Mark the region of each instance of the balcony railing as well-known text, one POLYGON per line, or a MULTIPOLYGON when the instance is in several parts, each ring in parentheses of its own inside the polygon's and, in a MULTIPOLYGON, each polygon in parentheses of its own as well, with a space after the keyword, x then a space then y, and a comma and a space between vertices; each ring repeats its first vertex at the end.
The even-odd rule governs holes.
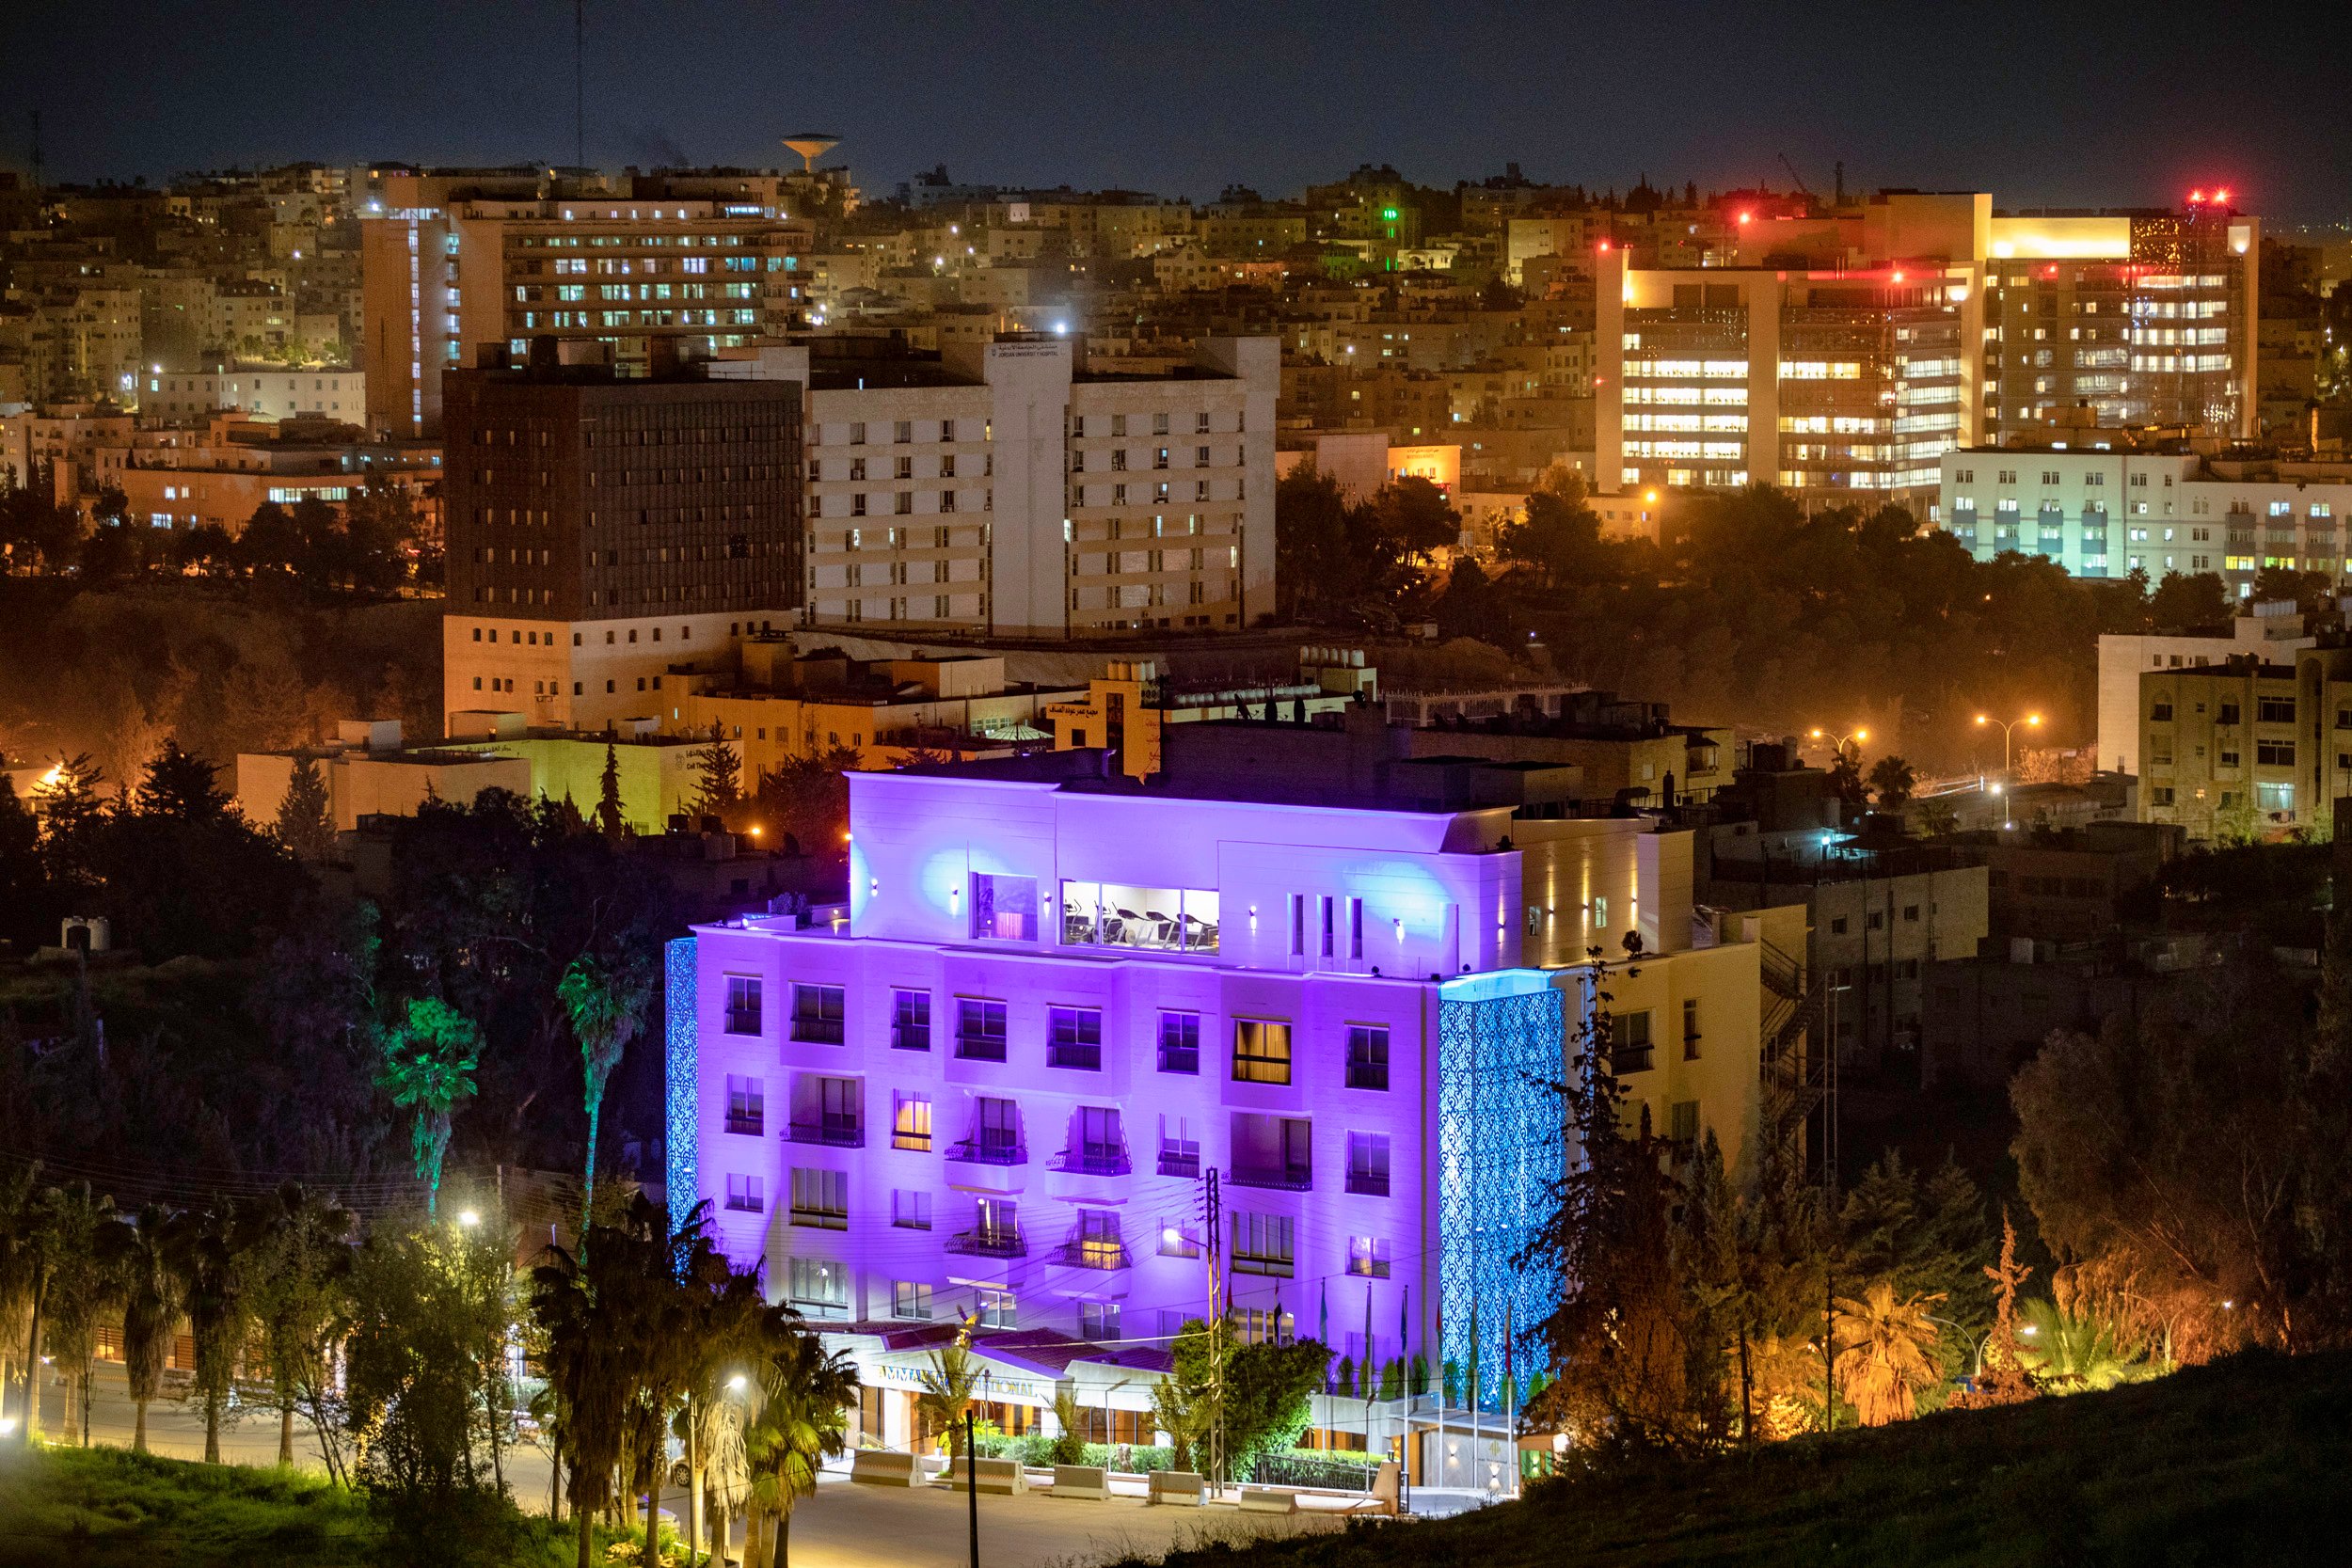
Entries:
POLYGON ((891 1035, 891 1049, 905 1051, 928 1052, 930 1048, 930 1030, 929 1025, 894 1024, 891 1035))
POLYGON ((1025 1241, 1019 1229, 1015 1228, 985 1228, 958 1233, 946 1241, 943 1249, 949 1254, 999 1258, 1022 1258, 1027 1255, 1025 1241))
POLYGON ((843 1230, 848 1229, 848 1216, 846 1211, 795 1207, 790 1210, 790 1222, 795 1227, 801 1227, 843 1230))
POLYGON ((723 1026, 725 1034, 740 1036, 757 1036, 761 1028, 761 1013, 757 1007, 745 1008, 729 1008, 725 1010, 723 1026))
POLYGON ((1227 1173, 1226 1180, 1230 1184, 1257 1188, 1292 1191, 1307 1191, 1311 1189, 1311 1167, 1295 1166, 1269 1168, 1237 1166, 1227 1173))
POLYGON ((1164 1148, 1159 1152, 1157 1166, 1159 1175, 1197 1180, 1201 1176, 1201 1159, 1197 1149, 1187 1152, 1164 1148))
POLYGON ((1355 1195, 1387 1196, 1391 1193, 1389 1173, 1359 1170, 1350 1170, 1345 1179, 1345 1192, 1355 1195))
POLYGON ((1057 1171, 1099 1176, 1123 1176, 1131 1173, 1133 1164, 1125 1148, 1067 1148, 1050 1158, 1047 1168, 1057 1171))
POLYGON ((1346 1068, 1346 1086, 1352 1089, 1386 1091, 1389 1086, 1389 1072, 1387 1064, 1350 1061, 1346 1068))
POLYGON ((842 1019, 833 1018, 795 1016, 791 1021, 790 1037, 793 1041, 806 1043, 843 1044, 845 1039, 845 1023, 842 1019))
POLYGON ((1053 1042, 1049 1044, 1048 1065, 1055 1068, 1092 1071, 1101 1071, 1102 1049, 1099 1044, 1083 1044, 1053 1042))
POLYGON ((928 1152, 932 1148, 932 1134, 927 1131, 893 1130, 892 1147, 897 1149, 928 1152))
POLYGON ((1130 1256, 1122 1242, 1113 1239, 1093 1238, 1069 1241, 1057 1249, 1056 1259, 1066 1266, 1103 1270, 1123 1269, 1130 1266, 1130 1256))
POLYGON ((1164 1045, 1159 1048, 1158 1069, 1163 1073, 1198 1075, 1200 1069, 1200 1049, 1196 1046, 1164 1045))
POLYGON ((800 1144, 818 1145, 836 1148, 863 1148, 865 1144, 865 1131, 862 1124, 829 1121, 811 1123, 795 1121, 787 1125, 785 1141, 800 1144))
POLYGON ((1005 1166, 1024 1164, 1027 1163, 1025 1145, 1018 1141, 1004 1143, 990 1140, 967 1139, 951 1146, 946 1156, 950 1161, 1005 1166))
POLYGON ((725 1118, 724 1131, 730 1134, 750 1135, 756 1136, 764 1134, 764 1117, 758 1114, 743 1115, 731 1115, 725 1118))
POLYGON ((1007 1044, 1005 1036, 965 1035, 957 1037, 956 1055, 961 1059, 1001 1062, 1006 1061, 1007 1044))

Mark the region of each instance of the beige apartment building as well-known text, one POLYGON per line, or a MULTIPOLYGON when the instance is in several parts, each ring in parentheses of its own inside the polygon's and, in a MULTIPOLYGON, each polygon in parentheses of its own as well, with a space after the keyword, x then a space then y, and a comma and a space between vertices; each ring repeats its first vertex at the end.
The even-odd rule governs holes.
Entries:
POLYGON ((1224 630, 1251 626, 1274 610, 1274 418, 1279 354, 1275 339, 1203 339, 1194 363, 1169 374, 1120 375, 1073 369, 1070 341, 1050 335, 1002 335, 991 342, 948 344, 933 357, 822 339, 811 343, 805 599, 809 625, 865 627, 885 637, 930 630, 1053 640, 1149 630, 1224 630))
POLYGON ((659 340, 710 354, 784 331, 803 303, 799 261, 812 230, 786 217, 778 176, 732 170, 568 182, 538 169, 387 173, 361 227, 364 273, 360 364, 366 374, 369 423, 410 436, 440 433, 443 372, 474 362, 479 344, 502 344, 519 358, 533 337, 602 344, 624 374, 649 369, 659 340))
POLYGON ((2319 646, 2293 650, 2292 659, 2242 655, 2206 665, 2146 670, 2140 677, 2140 821, 2176 824, 2195 840, 2271 836, 2328 824, 2335 800, 2352 795, 2352 650, 2332 635, 2319 646))

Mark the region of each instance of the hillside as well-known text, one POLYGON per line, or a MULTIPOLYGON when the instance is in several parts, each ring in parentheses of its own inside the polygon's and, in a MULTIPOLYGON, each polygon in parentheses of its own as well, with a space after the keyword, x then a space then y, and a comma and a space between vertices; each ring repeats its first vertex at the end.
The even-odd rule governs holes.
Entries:
POLYGON ((2031 1565, 2344 1564, 2352 1561, 2352 1353, 2291 1359, 2255 1354, 2141 1386, 1991 1411, 1943 1414, 1890 1428, 1809 1439, 1633 1477, 1556 1483, 1526 1499, 1447 1521, 1358 1527, 1343 1536, 1303 1537, 1232 1554, 1219 1550, 1170 1555, 1168 1568, 1614 1568, 1638 1564, 1889 1564, 2031 1565))

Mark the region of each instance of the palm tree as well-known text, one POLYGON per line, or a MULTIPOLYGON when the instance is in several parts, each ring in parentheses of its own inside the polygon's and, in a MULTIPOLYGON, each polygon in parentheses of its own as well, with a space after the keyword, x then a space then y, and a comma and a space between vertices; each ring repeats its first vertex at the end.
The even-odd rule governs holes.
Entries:
POLYGON ((2023 1314, 2026 1320, 2019 1348, 2019 1360, 2044 1390, 2060 1394, 2105 1389, 2150 1376, 2153 1370, 2145 1361, 2147 1345, 2127 1336, 2121 1326, 2088 1315, 2071 1316, 2053 1302, 2038 1298, 2026 1304, 2023 1314))
POLYGON ((45 1340, 48 1355, 68 1378, 67 1426, 72 1432, 75 1409, 82 1411, 81 1439, 87 1446, 88 1386, 100 1326, 118 1293, 119 1277, 108 1251, 109 1227, 118 1222, 112 1198, 94 1193, 87 1181, 77 1181, 47 1191, 46 1222, 51 1253, 46 1307, 49 1326, 45 1340))
MULTIPOLYGON (((714 1473, 740 1451, 742 1402, 738 1396, 748 1390, 748 1369, 795 1327, 799 1315, 790 1307, 765 1304, 757 1268, 726 1268, 716 1277, 703 1275, 690 1295, 694 1314, 690 1338, 694 1358, 684 1388, 685 1402, 677 1420, 678 1433, 685 1445, 690 1491, 687 1537, 690 1554, 698 1549, 714 1473)), ((713 1529, 712 1551, 723 1555, 725 1530, 723 1523, 713 1529)))
POLYGON ((218 1464, 220 1417, 252 1319, 246 1276, 254 1242, 250 1227, 230 1200, 220 1198, 205 1208, 174 1214, 167 1234, 174 1270, 182 1283, 195 1348, 195 1385, 205 1404, 205 1463, 218 1464))
POLYGON ((1882 1281, 1869 1286, 1862 1298, 1836 1297, 1833 1334, 1837 1344, 1833 1362, 1840 1393, 1855 1407, 1862 1424, 1874 1427, 1914 1417, 1917 1391, 1934 1385, 1944 1375, 1931 1351, 1939 1335, 1928 1308, 1945 1299, 1943 1292, 1896 1301, 1891 1284, 1882 1281))
POLYGON ((926 1424, 944 1428, 951 1459, 961 1449, 963 1418, 973 1401, 973 1391, 978 1384, 980 1370, 969 1348, 975 1319, 967 1315, 954 1341, 932 1354, 929 1370, 919 1375, 924 1390, 916 1399, 915 1409, 926 1424))
MULTIPOLYGON (((289 1181, 261 1205, 255 1217, 253 1250, 247 1265, 246 1292, 253 1320, 262 1331, 280 1422, 278 1465, 293 1465, 293 1415, 307 1385, 313 1387, 334 1325, 343 1314, 345 1282, 351 1263, 352 1213, 331 1200, 289 1181)), ((321 1448, 332 1472, 339 1465, 322 1426, 321 1448)))
POLYGON ((637 1032, 653 990, 652 970, 643 958, 633 951, 616 959, 584 952, 568 966, 558 986, 558 995, 567 1011, 582 1055, 584 1101, 589 1122, 582 1223, 583 1237, 594 1200, 596 1148, 601 1104, 610 1076, 637 1032))
POLYGON ((455 1106, 472 1097, 482 1040, 480 1027, 440 999, 426 997, 410 1000, 405 1020, 387 1031, 385 1067, 378 1083, 391 1092, 396 1106, 414 1110, 412 1147, 418 1177, 428 1180, 428 1216, 436 1213, 442 1163, 451 1136, 455 1106))
MULTIPOLYGON (((751 1479, 751 1505, 755 1518, 774 1519, 773 1568, 788 1568, 790 1518, 798 1499, 813 1494, 823 1460, 844 1451, 847 1409, 859 1400, 860 1382, 848 1357, 826 1351, 817 1334, 803 1330, 788 1335, 759 1368, 757 1407, 750 1413, 744 1440, 751 1479)), ((747 1568, 768 1568, 747 1545, 747 1568)))
POLYGON ((183 1301, 183 1282, 169 1231, 173 1216, 159 1205, 144 1205, 110 1236, 109 1251, 119 1272, 122 1311, 122 1347, 129 1394, 135 1407, 133 1450, 146 1452, 148 1406, 158 1392, 163 1372, 168 1361, 183 1301))
POLYGON ((629 1336, 642 1316, 631 1304, 631 1256, 638 1239, 628 1229, 599 1227, 582 1237, 578 1254, 550 1244, 546 1261, 534 1270, 531 1309, 546 1340, 544 1372, 558 1407, 569 1471, 568 1498, 576 1519, 578 1568, 589 1568, 594 1517, 614 1500, 613 1477, 623 1454, 630 1404, 638 1390, 638 1350, 629 1336), (593 1242, 596 1267, 592 1275, 586 1259, 593 1242))
POLYGON ((47 1291, 50 1250, 46 1244, 45 1196, 37 1163, 0 1177, 0 1414, 5 1414, 8 1368, 18 1365, 16 1353, 23 1350, 23 1441, 28 1445, 39 1431, 39 1376, 42 1306, 47 1291))

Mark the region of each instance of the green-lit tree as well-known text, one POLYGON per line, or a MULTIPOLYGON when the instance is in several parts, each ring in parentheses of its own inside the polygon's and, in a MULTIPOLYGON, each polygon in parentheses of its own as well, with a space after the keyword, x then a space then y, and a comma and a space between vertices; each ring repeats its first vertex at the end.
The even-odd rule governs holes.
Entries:
POLYGON ((88 1446, 89 1383, 100 1327, 120 1297, 120 1278, 111 1245, 119 1222, 111 1197, 95 1193, 87 1181, 74 1181, 52 1190, 46 1211, 53 1251, 47 1305, 49 1325, 44 1351, 68 1380, 66 1426, 71 1433, 80 1411, 80 1442, 88 1446))
POLYGON ((276 816, 275 831, 279 841, 302 861, 314 863, 326 858, 336 847, 336 832, 326 788, 316 757, 308 752, 298 752, 276 816))
POLYGON ((482 1040, 480 1026, 437 997, 420 997, 408 1002, 404 1018, 386 1031, 385 1060, 379 1082, 391 1095, 395 1106, 413 1112, 412 1148, 417 1175, 428 1182, 428 1215, 437 1212, 443 1161, 456 1107, 473 1095, 482 1040))
POLYGON ((637 948, 629 948, 615 956, 592 951, 579 956, 567 968, 557 988, 580 1048, 583 1072, 583 1098, 589 1124, 584 1175, 583 1230, 593 1208, 600 1112, 610 1076, 641 1026, 643 1015, 654 993, 653 967, 637 948))

